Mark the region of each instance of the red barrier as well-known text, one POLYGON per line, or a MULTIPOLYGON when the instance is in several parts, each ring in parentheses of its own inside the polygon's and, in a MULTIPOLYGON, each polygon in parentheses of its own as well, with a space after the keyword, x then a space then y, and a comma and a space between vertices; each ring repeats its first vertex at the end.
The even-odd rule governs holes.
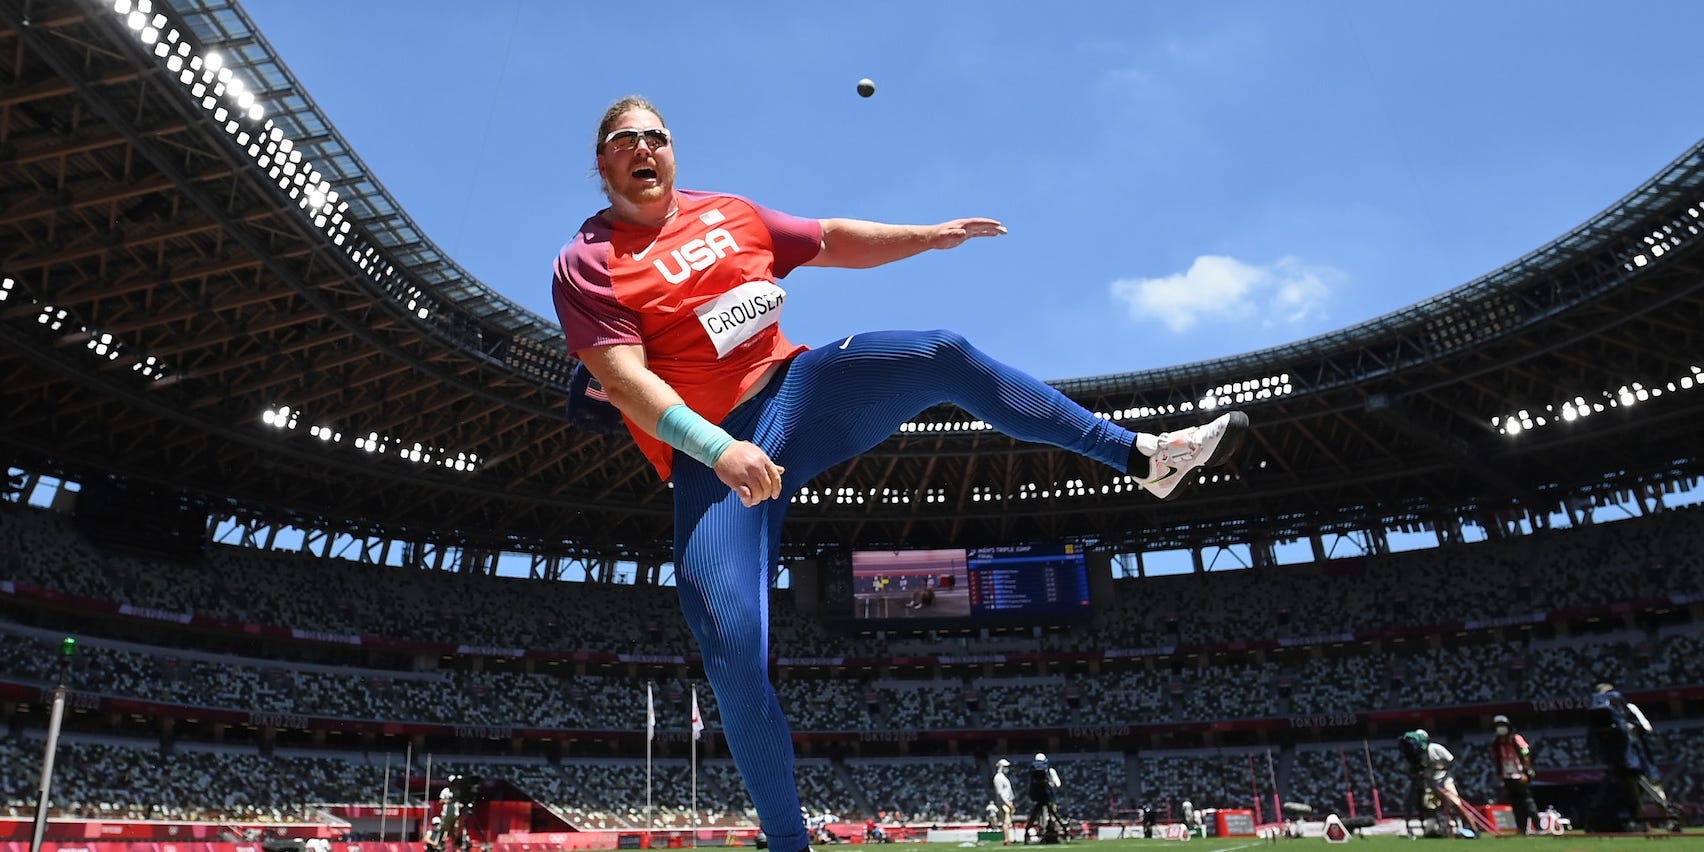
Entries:
MULTIPOLYGON (((176 847, 176 852, 208 852, 199 841, 217 841, 221 836, 255 830, 270 839, 330 837, 341 833, 345 828, 315 823, 267 823, 243 821, 205 822, 150 820, 105 820, 52 818, 48 820, 43 840, 60 843, 132 841, 130 846, 148 842, 176 847)), ((33 832, 33 820, 26 818, 0 818, 0 842, 23 843, 23 848, 11 852, 27 852, 33 832)), ((265 852, 254 844, 225 844, 252 848, 256 852, 265 852)), ((169 852, 166 847, 140 852, 169 852)))
POLYGON ((618 847, 620 831, 582 831, 581 832, 515 833, 500 835, 493 847, 493 852, 539 852, 543 850, 565 850, 614 849, 618 847))

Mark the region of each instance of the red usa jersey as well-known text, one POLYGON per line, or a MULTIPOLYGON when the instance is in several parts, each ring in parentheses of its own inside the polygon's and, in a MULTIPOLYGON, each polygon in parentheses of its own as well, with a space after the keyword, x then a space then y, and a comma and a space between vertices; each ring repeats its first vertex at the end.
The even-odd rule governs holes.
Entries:
MULTIPOLYGON (((777 326, 787 293, 775 282, 821 251, 821 223, 779 213, 734 195, 684 190, 676 192, 678 211, 661 229, 614 222, 597 215, 589 218, 559 254, 554 269, 553 298, 570 353, 611 344, 643 344, 649 368, 678 392, 690 409, 717 424, 772 364, 789 359, 806 348, 790 343, 777 326)), ((665 481, 671 474, 673 449, 626 420, 629 431, 665 481)))

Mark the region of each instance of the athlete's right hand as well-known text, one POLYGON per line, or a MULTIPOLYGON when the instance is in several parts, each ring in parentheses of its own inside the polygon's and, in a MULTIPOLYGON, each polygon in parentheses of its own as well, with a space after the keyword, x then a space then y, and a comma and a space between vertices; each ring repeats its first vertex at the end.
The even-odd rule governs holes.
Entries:
POLYGON ((996 220, 984 218, 967 218, 953 220, 934 226, 934 232, 929 236, 930 247, 939 250, 955 248, 971 238, 1002 235, 1007 233, 1005 226, 996 220))
POLYGON ((749 441, 736 441, 717 459, 714 470, 720 480, 734 490, 746 507, 752 507, 766 500, 780 498, 782 491, 782 475, 784 468, 774 463, 760 447, 749 441))

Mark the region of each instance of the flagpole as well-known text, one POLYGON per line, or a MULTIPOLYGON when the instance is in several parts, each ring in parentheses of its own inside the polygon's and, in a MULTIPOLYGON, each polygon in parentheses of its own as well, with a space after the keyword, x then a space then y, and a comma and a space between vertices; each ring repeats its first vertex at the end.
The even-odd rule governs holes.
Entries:
MULTIPOLYGON (((652 797, 652 742, 654 738, 655 722, 654 699, 652 684, 647 682, 647 727, 646 750, 646 818, 647 832, 654 831, 654 823, 652 797)), ((649 844, 649 836, 647 835, 647 847, 649 844)))
POLYGON ((699 829, 699 815, 696 798, 697 788, 697 768, 696 761, 697 743, 702 729, 702 725, 696 695, 696 684, 692 687, 691 710, 691 750, 690 754, 691 776, 691 805, 692 847, 696 849, 699 829))

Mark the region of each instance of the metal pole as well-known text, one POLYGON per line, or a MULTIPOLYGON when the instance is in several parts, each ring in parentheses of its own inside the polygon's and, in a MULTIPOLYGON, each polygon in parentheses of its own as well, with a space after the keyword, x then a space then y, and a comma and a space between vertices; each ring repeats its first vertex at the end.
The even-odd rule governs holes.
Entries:
POLYGON ((407 818, 407 810, 409 806, 409 795, 411 788, 412 741, 407 742, 405 753, 405 764, 403 769, 404 785, 401 805, 402 809, 399 819, 399 842, 407 843, 407 829, 410 822, 407 818))
POLYGON ((382 843, 388 832, 388 787, 390 778, 391 760, 391 755, 387 752, 385 756, 385 763, 382 786, 381 823, 379 836, 382 843))
POLYGON ((75 650, 75 638, 67 637, 62 642, 57 685, 54 690, 41 776, 39 794, 33 828, 30 852, 40 852, 45 834, 55 754, 67 696, 66 682, 70 663, 75 650))
POLYGON ((691 847, 696 848, 698 844, 699 820, 699 812, 697 806, 697 745, 699 734, 701 730, 701 723, 696 695, 696 685, 692 686, 692 717, 689 722, 691 741, 691 753, 690 757, 691 773, 691 812, 692 840, 691 847))
POLYGON ((652 740, 654 736, 655 723, 654 700, 652 684, 647 682, 647 728, 646 751, 646 847, 649 848, 650 834, 655 829, 652 807, 652 740))
POLYGON ((431 782, 432 753, 428 752, 426 760, 425 773, 425 780, 423 784, 423 813, 419 831, 420 838, 425 841, 429 835, 430 827, 430 810, 432 805, 431 782))
POLYGON ((1375 819, 1382 820, 1382 810, 1378 785, 1378 778, 1373 766, 1370 755, 1370 747, 1364 738, 1363 745, 1370 780, 1375 819))
POLYGON ((1266 755, 1269 771, 1269 777, 1272 784, 1272 794, 1275 812, 1282 815, 1278 786, 1276 782, 1274 765, 1270 749, 1266 749, 1266 755))
MULTIPOLYGON (((1257 778, 1252 759, 1252 754, 1246 754, 1247 764, 1250 776, 1251 786, 1251 796, 1255 817, 1256 824, 1262 823, 1262 807, 1258 790, 1257 778)), ((1274 821, 1281 822, 1282 818, 1281 814, 1275 814, 1274 821)), ((1150 808, 1152 803, 1147 804, 1150 808)))
POLYGON ((1345 794, 1350 818, 1354 818, 1356 814, 1356 808, 1352 780, 1348 768, 1345 753, 1340 747, 1339 751, 1342 770, 1345 794))

